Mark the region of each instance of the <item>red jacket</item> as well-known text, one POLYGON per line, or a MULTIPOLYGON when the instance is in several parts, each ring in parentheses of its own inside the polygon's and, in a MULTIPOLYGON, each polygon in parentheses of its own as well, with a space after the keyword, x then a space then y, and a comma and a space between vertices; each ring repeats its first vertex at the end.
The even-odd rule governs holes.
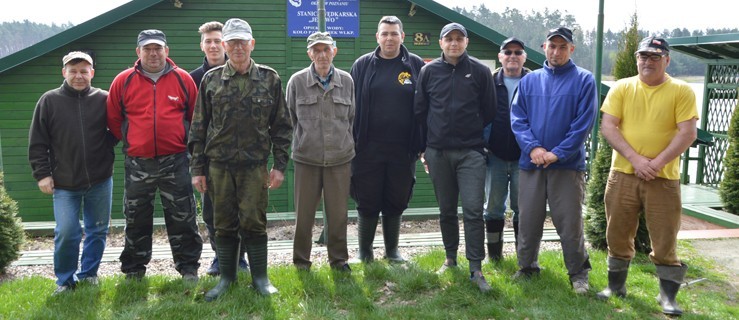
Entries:
POLYGON ((123 141, 123 151, 127 156, 150 158, 179 153, 187 151, 186 141, 197 95, 197 87, 189 74, 184 70, 177 67, 171 59, 167 58, 167 67, 156 83, 144 74, 138 59, 134 66, 118 74, 111 84, 107 101, 107 111, 108 125, 111 131, 119 140, 123 141))

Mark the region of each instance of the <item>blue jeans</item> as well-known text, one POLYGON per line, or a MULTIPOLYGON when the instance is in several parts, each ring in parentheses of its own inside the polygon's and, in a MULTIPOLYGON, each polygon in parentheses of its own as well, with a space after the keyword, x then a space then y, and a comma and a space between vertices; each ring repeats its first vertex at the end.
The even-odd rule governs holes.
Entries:
POLYGON ((80 279, 96 276, 106 244, 111 211, 112 195, 112 177, 86 189, 72 190, 54 189, 53 199, 54 213, 56 224, 55 231, 54 271, 57 278, 56 285, 72 285, 80 279), (78 273, 79 249, 83 231, 79 221, 81 210, 83 219, 85 237, 81 259, 81 266, 78 273))
POLYGON ((519 177, 519 167, 518 160, 508 161, 501 159, 488 152, 487 165, 487 170, 485 184, 485 193, 486 197, 484 207, 484 216, 485 220, 505 220, 506 203, 510 185, 510 206, 513 213, 513 221, 518 221, 519 210, 518 205, 519 177))

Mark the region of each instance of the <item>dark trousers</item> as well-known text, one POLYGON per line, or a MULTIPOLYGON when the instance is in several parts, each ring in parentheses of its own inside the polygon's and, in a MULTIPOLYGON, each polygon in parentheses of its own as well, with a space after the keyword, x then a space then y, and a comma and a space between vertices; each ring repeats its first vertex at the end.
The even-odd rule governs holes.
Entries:
POLYGON ((369 142, 365 148, 358 152, 352 162, 351 189, 351 196, 356 201, 358 213, 363 216, 378 217, 381 211, 384 216, 392 216, 401 215, 408 205, 411 198, 415 181, 415 171, 416 157, 411 157, 405 146, 397 144, 389 144, 369 142))
POLYGON ((485 257, 485 230, 483 217, 484 188, 486 168, 486 161, 483 154, 473 149, 436 149, 428 147, 424 156, 429 167, 429 172, 434 188, 440 211, 440 225, 447 258, 456 259, 459 242, 458 202, 460 198, 462 204, 466 251, 466 257, 470 262, 470 271, 479 271, 480 263, 485 257))
POLYGON ((159 190, 166 228, 176 270, 181 273, 197 271, 202 250, 202 241, 197 227, 195 203, 189 171, 189 157, 185 152, 181 153, 153 158, 141 158, 125 156, 125 179, 124 212, 126 219, 124 248, 120 256, 122 273, 146 271, 146 265, 151 260, 152 248, 153 217, 155 193, 159 190))

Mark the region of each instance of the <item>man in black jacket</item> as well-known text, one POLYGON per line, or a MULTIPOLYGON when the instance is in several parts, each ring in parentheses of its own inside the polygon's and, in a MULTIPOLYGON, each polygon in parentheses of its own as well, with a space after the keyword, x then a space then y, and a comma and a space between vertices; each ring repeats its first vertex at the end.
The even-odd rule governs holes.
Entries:
POLYGON ((459 197, 462 203, 467 258, 471 274, 470 280, 484 292, 491 290, 481 272, 481 261, 485 258, 483 208, 486 165, 483 134, 483 129, 494 117, 496 107, 494 82, 490 69, 474 57, 469 56, 466 51, 469 40, 466 29, 458 23, 449 23, 442 29, 439 42, 443 55, 423 67, 420 73, 415 96, 414 111, 426 138, 426 147, 422 162, 427 165, 439 206, 442 237, 446 253, 446 259, 440 271, 456 266, 459 241, 459 227, 457 207, 459 197))
POLYGON ((385 248, 385 257, 392 262, 402 262, 406 260, 398 253, 399 232, 402 212, 408 207, 415 181, 415 166, 421 147, 421 134, 413 114, 413 104, 416 81, 424 62, 419 56, 409 52, 403 44, 404 35, 402 21, 394 16, 385 16, 380 19, 376 36, 378 47, 373 51, 358 58, 352 67, 351 73, 355 86, 356 112, 353 129, 356 153, 352 163, 351 195, 357 203, 358 225, 359 259, 365 262, 373 261, 373 243, 380 214, 382 211, 382 226, 385 248))
POLYGON ((519 80, 530 71, 523 67, 527 56, 523 42, 517 38, 511 37, 502 42, 498 56, 501 66, 493 75, 495 82, 497 97, 497 111, 493 122, 485 128, 485 134, 488 151, 485 190, 486 199, 484 209, 484 216, 487 233, 487 245, 489 258, 494 261, 502 260, 503 234, 505 223, 506 201, 508 197, 510 188, 510 207, 513 212, 512 222, 517 246, 518 222, 518 191, 519 167, 518 162, 521 151, 511 129, 510 116, 510 104, 516 92, 519 80))
POLYGON ((112 195, 113 148, 117 141, 107 129, 106 107, 107 91, 91 87, 91 81, 94 75, 93 60, 88 54, 74 50, 62 58, 64 80, 62 87, 45 92, 36 105, 29 133, 29 161, 39 188, 43 193, 53 195, 55 225, 54 271, 57 278, 55 295, 73 290, 79 281, 97 285, 97 273, 106 244, 111 209, 112 195), (83 233, 79 220, 80 211, 82 211, 85 238, 81 258, 81 265, 78 271, 80 241, 83 233))

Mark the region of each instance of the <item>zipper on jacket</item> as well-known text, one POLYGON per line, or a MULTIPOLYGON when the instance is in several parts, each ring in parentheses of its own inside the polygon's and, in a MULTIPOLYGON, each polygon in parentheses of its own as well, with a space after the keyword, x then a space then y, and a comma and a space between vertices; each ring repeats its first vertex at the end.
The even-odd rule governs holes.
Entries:
POLYGON ((153 129, 154 153, 154 157, 158 157, 157 135, 157 98, 156 100, 157 95, 156 82, 154 82, 153 85, 153 129))
POLYGON ((88 154, 86 146, 86 141, 84 121, 82 109, 82 97, 81 92, 77 94, 78 109, 79 117, 80 121, 79 121, 82 139, 82 145, 83 157, 82 155, 84 169, 87 180, 88 188, 92 186, 91 184, 91 180, 88 168, 87 158, 88 154))

